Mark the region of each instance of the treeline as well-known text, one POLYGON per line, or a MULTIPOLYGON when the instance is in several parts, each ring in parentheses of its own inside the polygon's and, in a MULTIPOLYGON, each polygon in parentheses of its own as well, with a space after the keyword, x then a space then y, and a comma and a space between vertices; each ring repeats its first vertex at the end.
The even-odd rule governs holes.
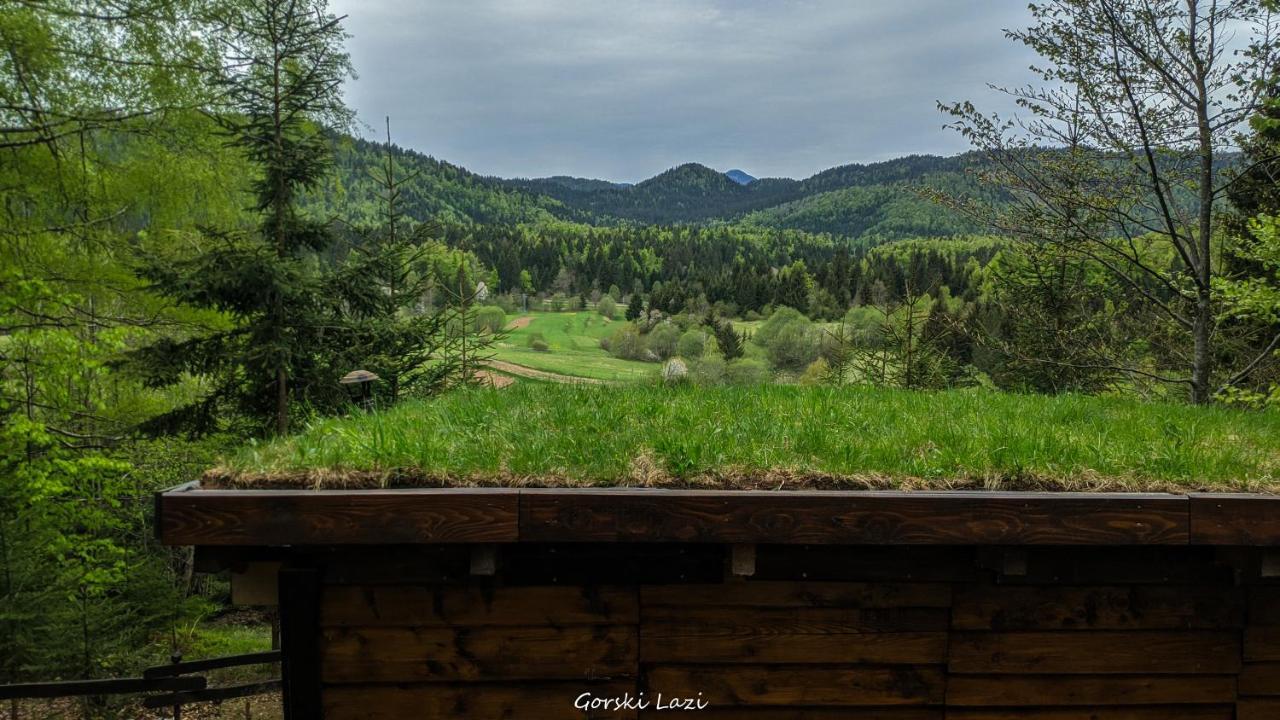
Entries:
POLYGON ((881 285, 890 298, 947 287, 955 294, 973 299, 978 291, 978 270, 993 258, 1003 244, 988 238, 958 238, 908 241, 874 246, 825 235, 725 226, 705 228, 687 226, 595 227, 566 224, 548 224, 513 228, 452 226, 443 230, 447 244, 472 253, 495 274, 497 291, 582 296, 607 292, 645 295, 653 307, 675 314, 688 307, 716 305, 729 315, 740 315, 774 306, 793 307, 815 318, 840 318, 849 307, 868 300, 873 287, 881 285))

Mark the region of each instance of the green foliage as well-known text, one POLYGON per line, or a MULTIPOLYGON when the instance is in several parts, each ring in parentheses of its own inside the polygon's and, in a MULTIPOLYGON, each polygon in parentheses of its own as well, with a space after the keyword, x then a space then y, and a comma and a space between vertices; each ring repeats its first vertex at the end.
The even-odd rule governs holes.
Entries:
POLYGON ((644 313, 644 307, 643 300, 638 292, 633 292, 630 298, 626 312, 624 317, 629 321, 634 321, 639 319, 644 313))
POLYGON ((599 299, 596 309, 598 313, 605 318, 612 319, 616 316, 617 308, 614 298, 610 295, 606 294, 599 299))
POLYGON ((701 358, 705 352, 708 338, 703 330, 695 327, 682 334, 677 344, 676 354, 680 357, 689 360, 695 360, 701 358))
POLYGON ((645 338, 646 349, 659 359, 666 360, 676 355, 681 335, 679 327, 672 322, 663 322, 654 327, 645 338))
POLYGON ((650 456, 659 465, 681 466, 680 478, 729 469, 738 474, 782 469, 824 477, 885 478, 887 486, 920 478, 943 486, 1088 488, 1102 486, 1135 489, 1276 487, 1277 467, 1274 438, 1280 435, 1280 413, 1133 401, 1125 398, 1066 395, 1049 397, 977 391, 919 392, 863 387, 592 387, 519 384, 500 393, 473 391, 451 394, 429 403, 405 404, 384 413, 318 422, 301 435, 246 449, 230 459, 233 467, 251 474, 319 470, 409 468, 427 475, 554 477, 583 484, 623 482, 630 477, 637 457, 650 456), (1188 442, 1171 442, 1169 437, 1196 438, 1188 442))
POLYGON ((474 331, 483 333, 496 334, 501 333, 507 324, 506 315, 502 308, 494 305, 486 305, 476 309, 475 314, 474 331))
POLYGON ((727 362, 725 369, 725 377, 728 383, 741 386, 761 386, 770 383, 773 378, 771 371, 766 363, 758 359, 743 357, 727 362))

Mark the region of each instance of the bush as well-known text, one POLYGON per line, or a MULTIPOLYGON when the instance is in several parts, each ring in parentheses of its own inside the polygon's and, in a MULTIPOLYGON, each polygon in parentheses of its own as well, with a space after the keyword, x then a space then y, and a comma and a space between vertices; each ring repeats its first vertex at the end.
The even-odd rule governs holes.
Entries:
POLYGON ((677 354, 681 357, 687 359, 695 360, 702 357, 706 350, 707 340, 706 334, 702 330, 694 328, 687 331, 680 337, 677 346, 677 354))
POLYGON ((662 370, 662 379, 665 384, 680 384, 687 381, 689 373, 687 365, 680 358, 673 358, 665 363, 662 370))
POLYGON ((545 352, 549 351, 549 346, 541 332, 535 332, 528 335, 527 345, 532 349, 539 352, 545 352))
POLYGON ((807 367, 818 358, 821 347, 821 337, 807 320, 803 322, 793 321, 782 326, 765 347, 769 360, 775 368, 786 370, 797 370, 807 367))
POLYGON ((601 347, 615 357, 622 359, 635 360, 642 360, 645 352, 644 339, 639 330, 634 324, 628 323, 617 330, 609 336, 601 340, 601 347))
POLYGON ((616 316, 617 308, 614 298, 609 295, 603 295, 597 303, 597 312, 602 316, 611 320, 616 316))
POLYGON ((830 368, 826 360, 820 357, 809 364, 799 379, 799 383, 803 385, 819 385, 827 383, 830 368))
POLYGON ((648 347, 658 358, 665 360, 676 354, 681 335, 679 330, 675 325, 668 323, 662 323, 656 327, 649 333, 647 341, 648 347))
POLYGON ((690 373, 690 377, 693 383, 700 386, 711 386, 724 384, 726 374, 726 364, 724 358, 717 354, 706 354, 696 364, 690 373))
POLYGON ((777 335, 786 327, 793 324, 798 324, 806 328, 811 325, 810 320, 800 312, 790 307, 780 307, 772 313, 756 332, 753 337, 754 342, 764 347, 769 347, 777 335))
POLYGON ((480 306, 475 312, 474 319, 474 332, 488 332, 494 334, 502 332, 506 325, 506 313, 502 308, 496 305, 480 306))
POLYGON ((725 377, 729 383, 737 385, 761 385, 769 383, 772 379, 772 375, 766 364, 762 361, 750 358, 740 358, 727 363, 725 370, 725 377))

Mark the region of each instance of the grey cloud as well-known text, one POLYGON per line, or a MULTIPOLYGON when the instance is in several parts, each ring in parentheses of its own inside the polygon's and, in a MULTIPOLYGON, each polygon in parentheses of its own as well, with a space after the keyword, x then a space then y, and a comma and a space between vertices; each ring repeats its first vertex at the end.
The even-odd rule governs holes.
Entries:
POLYGON ((347 100, 371 126, 390 114, 396 142, 484 173, 505 176, 575 175, 634 181, 684 162, 701 162, 723 170, 738 166, 758 176, 804 176, 838 164, 872 161, 914 152, 951 153, 965 150, 963 140, 942 128, 944 117, 934 108, 937 100, 973 99, 985 107, 1008 109, 1006 100, 986 88, 987 83, 1017 84, 1028 80, 1029 51, 1003 38, 1002 29, 1026 24, 1025 0, 430 0, 332 0, 335 12, 348 15, 352 57, 360 77, 347 88, 347 100))

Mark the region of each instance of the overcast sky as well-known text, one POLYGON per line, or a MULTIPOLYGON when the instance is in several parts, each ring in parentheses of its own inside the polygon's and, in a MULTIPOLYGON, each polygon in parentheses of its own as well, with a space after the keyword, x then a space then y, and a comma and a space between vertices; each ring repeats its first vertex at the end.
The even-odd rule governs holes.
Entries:
POLYGON ((394 141, 486 175, 534 177, 562 174, 634 182, 685 162, 700 162, 723 171, 737 167, 757 176, 805 177, 833 165, 880 160, 913 153, 952 154, 966 149, 963 139, 946 129, 935 102, 970 99, 987 109, 1008 109, 1005 99, 985 88, 988 82, 1009 85, 1029 81, 1030 52, 1003 37, 1002 29, 1027 25, 1026 0, 331 0, 334 12, 348 15, 349 47, 359 78, 348 85, 346 98, 365 124, 381 129, 383 116, 391 115, 394 141))

